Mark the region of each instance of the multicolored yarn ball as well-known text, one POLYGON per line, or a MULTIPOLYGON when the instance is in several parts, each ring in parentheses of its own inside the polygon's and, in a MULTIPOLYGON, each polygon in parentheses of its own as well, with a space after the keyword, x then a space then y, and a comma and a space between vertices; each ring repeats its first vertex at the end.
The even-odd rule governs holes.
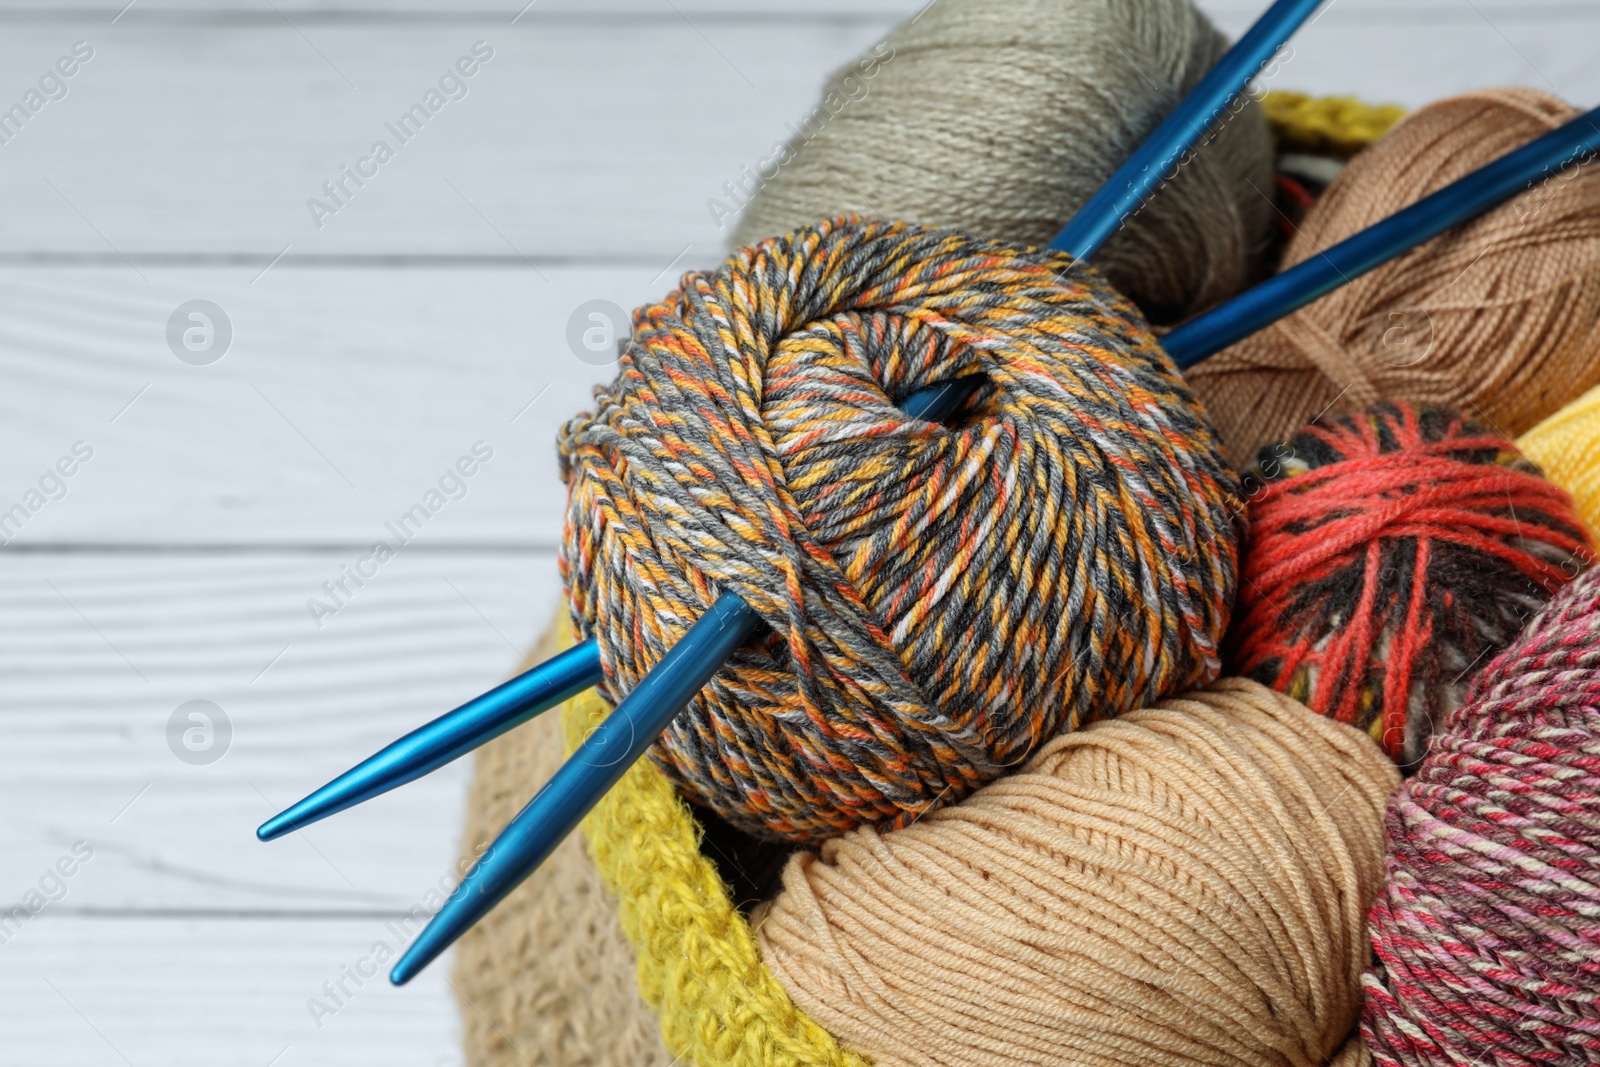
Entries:
POLYGON ((639 309, 614 383, 596 390, 596 410, 565 425, 559 444, 570 495, 561 562, 576 629, 599 640, 608 698, 628 692, 722 592, 738 593, 771 628, 771 639, 739 650, 651 751, 684 794, 749 832, 811 842, 860 824, 901 825, 1018 765, 1050 737, 1213 678, 1234 589, 1240 496, 1203 413, 1134 307, 1092 271, 1065 256, 902 223, 834 219, 741 250, 714 273, 690 273, 664 302, 639 309), (989 383, 950 428, 907 416, 895 401, 933 382, 980 373, 989 383))
POLYGON ((1514 638, 1524 624, 1589 559, 1589 539, 1567 493, 1544 479, 1511 442, 1450 410, 1381 403, 1359 414, 1320 418, 1283 444, 1266 448, 1245 480, 1251 518, 1238 605, 1229 639, 1230 669, 1292 695, 1322 714, 1364 729, 1405 767, 1424 756, 1433 729, 1463 698, 1474 671, 1514 638))
POLYGON ((1376 961, 1365 977, 1364 1040, 1381 1067, 1519 1067, 1600 1063, 1600 572, 1592 571, 1565 589, 1474 682, 1468 703, 1448 715, 1419 770, 1390 801, 1387 813, 1387 884, 1369 915, 1376 961))

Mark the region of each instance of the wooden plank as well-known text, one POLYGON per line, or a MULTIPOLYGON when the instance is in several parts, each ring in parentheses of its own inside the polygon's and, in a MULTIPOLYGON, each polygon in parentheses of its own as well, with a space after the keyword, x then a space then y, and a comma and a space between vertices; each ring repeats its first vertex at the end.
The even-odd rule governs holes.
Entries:
POLYGON ((352 1064, 384 1064, 390 1067, 448 1067, 461 1062, 458 1017, 447 980, 449 959, 439 962, 402 990, 375 976, 357 985, 344 968, 372 969, 375 945, 398 942, 386 918, 264 921, 232 918, 151 920, 66 917, 46 910, 0 950, 0 996, 6 1004, 3 1059, 11 1064, 213 1067, 222 1063, 280 1067, 348 1067, 352 1064), (343 979, 345 991, 336 1006, 322 985, 343 979), (313 1013, 313 998, 333 1011, 313 1013))
POLYGON ((314 40, 285 25, 252 27, 131 25, 105 35, 71 24, 21 24, 0 35, 0 70, 43 72, 77 39, 89 40, 95 56, 70 80, 66 98, 46 104, 6 145, 0 192, 10 204, 0 252, 13 257, 65 252, 107 258, 201 252, 247 255, 259 266, 287 247, 292 257, 362 254, 465 254, 540 261, 572 257, 666 262, 689 243, 711 248, 725 237, 705 203, 785 135, 783 120, 809 111, 824 74, 874 41, 884 28, 854 23, 738 23, 701 27, 689 21, 638 24, 624 20, 600 33, 583 24, 488 27, 333 23, 315 28, 314 40), (494 56, 418 130, 390 130, 479 39, 494 56), (363 185, 341 176, 344 166, 366 169, 363 185), (372 152, 379 141, 394 154, 379 167, 372 152), (344 180, 344 195, 330 198, 323 183, 344 180), (330 216, 307 207, 314 198, 338 211, 330 216))
MULTIPOLYGON (((684 0, 670 6, 665 0, 538 0, 530 6, 523 0, 283 0, 274 4, 259 0, 140 0, 117 21, 130 24, 155 16, 243 20, 282 20, 283 16, 310 21, 405 18, 504 21, 519 15, 518 22, 563 17, 602 20, 616 15, 689 17, 713 19, 908 17, 929 4, 926 0, 684 0)), ((1482 17, 1538 18, 1584 11, 1590 6, 1583 0, 1545 0, 1520 4, 1505 0, 1467 4, 1460 0, 1340 0, 1326 8, 1326 15, 1356 13, 1383 21, 1401 21, 1417 12, 1430 17, 1468 21, 1482 17)), ((51 19, 108 20, 122 10, 122 3, 76 3, 65 6, 53 0, 7 0, 0 4, 0 17, 45 16, 51 19)), ((1266 0, 1199 0, 1198 7, 1219 19, 1253 19, 1267 7, 1266 0)))
MULTIPOLYGON (((68 97, 48 104, 7 144, 0 190, 11 209, 0 235, 0 254, 16 262, 63 254, 105 260, 205 253, 265 262, 287 247, 289 256, 454 255, 665 262, 688 244, 711 249, 725 236, 705 204, 812 107, 823 75, 880 36, 890 23, 881 21, 618 19, 604 26, 564 20, 512 25, 334 20, 311 27, 148 22, 92 31, 75 22, 20 22, 0 37, 0 70, 42 71, 76 39, 94 38, 95 56, 72 80, 68 97), (403 144, 385 128, 433 86, 444 69, 478 39, 490 42, 495 58, 413 138, 403 144), (332 215, 314 218, 308 203, 382 139, 396 153, 332 215)), ((1319 92, 1353 92, 1412 105, 1475 86, 1512 82, 1551 86, 1578 102, 1600 97, 1600 68, 1590 62, 1600 7, 1539 9, 1439 19, 1420 8, 1381 30, 1366 11, 1339 4, 1301 34, 1276 84, 1319 92)), ((1219 8, 1227 29, 1242 30, 1255 8, 1219 8)))
MULTIPOLYGON (((536 0, 530 5, 527 0, 278 0, 138 0, 117 21, 118 26, 177 19, 217 21, 237 24, 271 22, 282 25, 285 17, 302 24, 324 24, 334 21, 417 19, 508 24, 558 20, 583 20, 602 24, 619 16, 754 21, 769 19, 810 21, 867 18, 877 21, 913 14, 929 0, 677 0, 676 4, 661 0, 536 0)), ((84 0, 67 4, 45 0, 5 0, 0 5, 0 18, 109 23, 127 3, 84 0)))
MULTIPOLYGON (((1327 7, 1288 44, 1289 54, 1266 87, 1358 96, 1370 102, 1395 102, 1414 108, 1443 97, 1483 87, 1517 84, 1533 86, 1556 94, 1582 108, 1600 103, 1600 67, 1592 62, 1592 43, 1600 29, 1600 7, 1585 5, 1490 6, 1447 0, 1413 0, 1404 4, 1352 5, 1345 1, 1327 7)), ((1231 34, 1243 33, 1255 15, 1230 5, 1215 12, 1218 27, 1231 34)))
POLYGON ((564 494, 557 475, 554 440, 559 423, 590 404, 592 384, 609 379, 614 369, 581 361, 567 343, 567 323, 584 302, 602 298, 626 309, 665 292, 683 265, 703 254, 691 248, 680 262, 609 268, 410 270, 294 270, 278 266, 251 285, 252 270, 176 271, 113 269, 0 270, 0 366, 12 387, 0 395, 0 532, 19 546, 69 542, 133 544, 369 544, 420 502, 478 441, 494 453, 465 484, 464 496, 443 502, 418 536, 418 543, 556 545, 564 494), (179 306, 199 297, 216 303, 232 324, 232 344, 219 362, 197 367, 179 360, 167 344, 166 324, 179 306), (75 470, 59 500, 27 495, 80 440, 94 455, 75 470), (4 524, 7 508, 31 501, 38 506, 24 521, 4 524))
POLYGON ((16 903, 80 840, 94 851, 72 878, 62 909, 116 914, 222 912, 372 915, 408 908, 450 873, 458 851, 465 761, 287 839, 264 846, 252 836, 258 822, 400 735, 508 677, 556 608, 559 595, 554 559, 545 553, 414 553, 403 549, 317 625, 306 603, 357 558, 349 551, 201 554, 38 553, 0 556, 0 718, 7 740, 0 755, 0 902, 16 903), (232 727, 211 734, 213 762, 198 763, 168 729, 204 725, 178 709, 196 699, 214 703, 232 727))

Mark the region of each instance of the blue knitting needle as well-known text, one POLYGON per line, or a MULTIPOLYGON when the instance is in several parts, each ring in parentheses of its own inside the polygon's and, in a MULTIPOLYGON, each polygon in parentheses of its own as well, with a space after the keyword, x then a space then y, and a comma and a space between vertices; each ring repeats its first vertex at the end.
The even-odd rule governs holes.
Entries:
POLYGON ((410 733, 263 823, 256 832, 261 841, 270 841, 426 775, 573 696, 594 686, 602 677, 598 645, 590 639, 483 694, 410 733))
POLYGON ((1323 1, 1319 0, 1279 0, 1271 6, 1052 240, 1049 247, 1069 252, 1079 259, 1090 259, 1112 235, 1181 164, 1182 158, 1203 136, 1277 51, 1323 1))
POLYGON ((1384 263, 1459 224, 1477 216, 1552 175, 1560 168, 1600 151, 1600 108, 1596 108, 1481 168, 1366 229, 1171 331, 1162 344, 1179 368, 1187 368, 1384 263))
MULTIPOLYGON (((726 595, 659 663, 508 826, 391 971, 391 982, 404 985, 536 868, 649 745, 724 662, 757 628, 741 605, 725 610, 726 595)), ((1186 367, 1368 270, 1511 197, 1568 163, 1600 149, 1600 109, 1594 110, 1328 250, 1309 265, 1302 264, 1280 276, 1289 282, 1268 281, 1167 336, 1167 348, 1186 367), (1406 230, 1407 219, 1420 229, 1406 230)))
MULTIPOLYGON (((737 595, 724 594, 591 735, 537 795, 514 818, 392 970, 391 982, 403 985, 491 909, 542 862, 641 755, 721 666, 760 627, 760 619, 737 595)), ((1079 258, 1089 258, 1163 178, 1164 172, 1203 135, 1228 101, 1246 86, 1269 57, 1317 7, 1321 0, 1277 0, 1263 17, 1219 62, 1190 96, 1151 135, 1062 232, 1079 258), (1090 212, 1113 212, 1102 226, 1073 228, 1090 212)), ((909 413, 920 397, 919 393, 903 405, 909 413)), ((924 408, 924 417, 938 417, 924 408)))
MULTIPOLYGON (((598 646, 592 638, 413 731, 262 824, 256 832, 259 840, 270 841, 424 776, 603 680, 598 646)), ((1070 221, 1050 245, 1082 259, 1091 259, 1127 215, 1136 209, 1291 34, 1323 0, 1277 0, 1070 221)), ((922 417, 938 422, 965 402, 971 388, 941 394, 938 385, 906 400, 905 411, 923 404, 922 417)), ((693 627, 681 640, 693 651, 701 638, 693 627)))

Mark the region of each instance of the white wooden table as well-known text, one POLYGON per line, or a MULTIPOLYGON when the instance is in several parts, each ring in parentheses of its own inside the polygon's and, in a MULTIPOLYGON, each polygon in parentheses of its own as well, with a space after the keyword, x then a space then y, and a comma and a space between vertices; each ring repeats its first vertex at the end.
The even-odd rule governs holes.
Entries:
MULTIPOLYGON (((663 292, 683 268, 716 262, 724 240, 704 203, 808 109, 824 76, 916 6, 903 0, 490 0, 149 0, 65 9, 49 0, 0 0, 0 107, 17 100, 81 40, 92 55, 0 149, 0 614, 0 906, 24 909, 0 921, 0 1065, 456 1064, 456 1010, 440 964, 404 991, 347 976, 380 942, 400 948, 392 925, 450 868, 462 814, 463 764, 269 847, 253 840, 256 823, 389 739, 502 679, 556 604, 560 493, 553 462, 554 429, 609 372, 576 359, 565 340, 569 316, 589 299, 630 306, 663 292), (479 40, 493 51, 423 128, 316 225, 306 200, 318 196, 479 40), (361 560, 476 445, 493 456, 446 489, 415 538, 335 603, 323 590, 361 560), (176 354, 166 335, 175 310, 198 299, 220 307, 232 332, 226 352, 176 354), (169 743, 169 719, 196 699, 222 708, 232 735, 185 762, 169 743), (336 1012, 314 1016, 307 1001, 343 981, 336 1012)), ((1417 104, 1464 88, 1514 82, 1551 88, 1582 105, 1600 100, 1600 4, 1339 0, 1300 37, 1277 85, 1417 104)), ((1236 34, 1264 4, 1217 1, 1207 6, 1236 34)))

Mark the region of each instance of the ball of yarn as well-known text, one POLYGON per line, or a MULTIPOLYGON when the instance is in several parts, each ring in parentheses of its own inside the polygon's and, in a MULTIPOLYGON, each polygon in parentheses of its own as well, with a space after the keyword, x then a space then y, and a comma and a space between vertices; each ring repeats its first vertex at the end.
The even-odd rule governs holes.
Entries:
POLYGON ((1543 478, 1509 441, 1448 410, 1381 403, 1361 413, 1320 418, 1283 444, 1263 449, 1257 466, 1245 477, 1250 523, 1238 604, 1229 638, 1230 669, 1293 695, 1319 713, 1365 730, 1401 763, 1409 767, 1422 757, 1433 729, 1464 698, 1470 679, 1588 559, 1587 535, 1565 492, 1543 478))
POLYGON ((714 273, 691 273, 664 302, 639 309, 614 383, 596 389, 596 410, 565 425, 559 443, 570 494, 561 559, 576 628, 599 641, 608 696, 628 692, 721 593, 738 593, 772 629, 771 639, 740 649, 651 750, 685 794, 749 831, 800 840, 821 839, 860 823, 901 823, 973 791, 1058 733, 1214 677, 1235 579, 1238 488, 1186 386, 1133 307, 1090 270, 1065 257, 905 224, 836 219, 741 250, 714 273), (949 428, 905 415, 895 400, 933 383, 973 373, 989 382, 962 422, 949 428))
POLYGON ((861 829, 790 860, 782 891, 758 923, 763 959, 804 1012, 879 1067, 986 1067, 1047 1063, 1091 1067, 1142 1065, 1322 1065, 1349 1043, 1360 1008, 1360 979, 1368 960, 1365 913, 1381 881, 1383 805, 1399 779, 1393 764, 1355 730, 1315 716, 1294 700, 1245 679, 1227 679, 1199 691, 1053 741, 1023 770, 891 834, 861 829))
MULTIPOLYGON (((1226 51, 1227 41, 1189 0, 939 0, 831 76, 818 106, 793 125, 790 142, 778 145, 745 185, 755 190, 736 228, 735 242, 743 245, 824 217, 850 212, 965 230, 976 235, 1030 245, 1045 245, 1226 51)), ((1272 140, 1257 102, 1247 98, 1096 257, 1096 266, 1157 323, 1174 322, 1248 285, 1271 235, 1272 140)))
POLYGON ((1518 438, 1517 443, 1522 452, 1542 469, 1550 479, 1572 495, 1577 513, 1583 520, 1591 533, 1600 528, 1600 387, 1596 387, 1574 400, 1518 438))
POLYGON ((1366 977, 1363 1037, 1382 1067, 1525 1067, 1536 1064, 1600 1064, 1600 572, 1591 571, 1565 589, 1475 681, 1470 701, 1449 716, 1417 774, 1392 798, 1387 811, 1387 883, 1370 914, 1376 962, 1366 977))
MULTIPOLYGON (((1460 408, 1505 436, 1521 433, 1600 381, 1600 166, 1570 167, 1542 185, 1384 265, 1186 372, 1216 423, 1230 455, 1243 467, 1260 446, 1282 440, 1320 411, 1358 409, 1384 399, 1460 408)), ((1554 97, 1527 88, 1473 92, 1423 107, 1350 162, 1307 216, 1285 255, 1285 265, 1298 263, 1567 121, 1577 113, 1554 97)))

